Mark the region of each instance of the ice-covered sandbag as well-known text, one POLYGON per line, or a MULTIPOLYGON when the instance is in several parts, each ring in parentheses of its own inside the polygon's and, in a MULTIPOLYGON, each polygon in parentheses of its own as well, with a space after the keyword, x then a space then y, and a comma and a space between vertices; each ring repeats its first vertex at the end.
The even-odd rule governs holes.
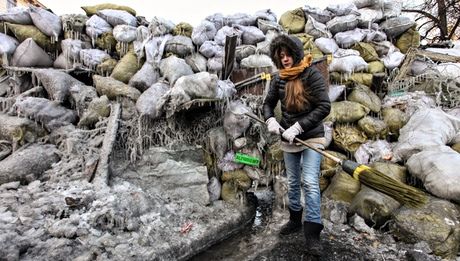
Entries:
POLYGON ((237 38, 237 45, 239 45, 241 44, 242 32, 241 30, 235 27, 225 26, 220 29, 217 32, 214 38, 214 41, 221 46, 225 46, 226 38, 228 36, 236 36, 237 38))
POLYGON ((368 65, 361 56, 346 56, 345 57, 332 59, 334 60, 329 64, 329 71, 334 72, 339 72, 349 74, 354 73, 352 72, 366 71, 368 67, 368 65))
POLYGON ((220 56, 215 56, 211 58, 208 59, 206 65, 208 69, 208 73, 209 72, 216 74, 220 74, 223 68, 223 64, 224 60, 223 56, 218 55, 220 56))
POLYGON ((261 19, 258 19, 257 22, 257 27, 265 34, 267 34, 268 31, 272 31, 271 30, 280 32, 284 30, 281 25, 280 25, 275 21, 269 21, 261 19))
POLYGON ((355 43, 352 47, 352 49, 359 51, 360 55, 366 62, 371 62, 380 60, 379 59, 379 57, 372 44, 367 43, 363 42, 357 42, 359 43, 355 43))
POLYGON ((337 102, 331 102, 331 110, 330 114, 326 117, 325 121, 328 121, 340 123, 352 123, 357 121, 362 118, 368 114, 370 110, 366 107, 359 103, 350 101, 341 101, 337 102))
POLYGON ((458 171, 460 168, 460 154, 457 152, 446 146, 442 146, 438 147, 433 147, 413 155, 407 160, 406 165, 409 171, 413 176, 417 177, 422 181, 424 186, 429 192, 438 197, 453 201, 460 202, 460 172, 458 171))
POLYGON ((158 67, 163 56, 164 51, 167 41, 170 39, 171 35, 167 35, 165 36, 153 37, 153 38, 149 40, 145 43, 144 48, 146 56, 146 62, 158 67))
POLYGON ((265 40, 265 35, 262 30, 254 26, 238 26, 237 28, 242 31, 241 40, 242 38, 242 44, 255 45, 259 42, 261 42, 265 40))
POLYGON ((83 48, 83 43, 81 40, 77 40, 68 38, 69 39, 62 40, 61 43, 61 47, 63 55, 70 61, 73 63, 81 61, 80 60, 80 52, 83 48))
POLYGON ((198 26, 194 27, 192 33, 191 38, 193 42, 196 46, 200 46, 206 41, 210 41, 214 40, 214 38, 217 32, 217 30, 215 26, 212 22, 205 20, 203 20, 198 26))
POLYGON ((184 59, 177 57, 173 55, 161 60, 160 66, 160 70, 161 74, 162 75, 169 81, 170 85, 170 86, 174 86, 175 83, 177 79, 183 76, 193 74, 193 71, 190 66, 186 63, 184 59))
POLYGON ((436 66, 436 68, 444 79, 445 78, 456 79, 456 80, 460 79, 460 63, 441 63, 436 66))
POLYGON ((156 37, 157 36, 161 36, 166 35, 172 33, 173 30, 175 26, 174 23, 164 18, 160 17, 154 16, 151 21, 148 27, 149 30, 152 36, 156 37))
POLYGON ((362 30, 363 29, 356 28, 355 29, 346 31, 339 32, 335 34, 334 38, 337 44, 342 48, 349 48, 355 44, 356 43, 360 42, 364 39, 365 35, 362 30))
POLYGON ((385 56, 389 53, 394 52, 395 48, 395 46, 389 41, 384 40, 386 41, 376 42, 372 42, 373 46, 377 53, 381 58, 385 56))
POLYGON ((383 11, 380 9, 366 8, 362 8, 357 10, 357 11, 360 15, 358 17, 358 26, 362 27, 363 28, 369 28, 372 23, 379 21, 383 18, 383 11))
POLYGON ((43 127, 39 124, 29 119, 15 116, 11 116, 1 113, 0 114, 0 140, 5 140, 11 142, 25 143, 29 143, 36 142, 38 138, 46 135, 47 133, 43 127))
POLYGON ((157 82, 151 86, 145 91, 140 96, 136 103, 136 108, 140 115, 144 115, 152 119, 155 119, 161 116, 161 111, 158 110, 157 105, 161 97, 170 89, 169 84, 162 82, 157 82))
POLYGON ((139 90, 126 84, 111 77, 104 77, 97 75, 93 75, 93 81, 97 91, 99 95, 106 95, 109 99, 114 100, 118 96, 122 96, 127 97, 134 101, 138 99, 141 94, 139 90))
POLYGON ((2 168, 0 168, 0 184, 16 181, 19 181, 26 184, 40 178, 45 171, 51 168, 53 164, 57 163, 60 159, 61 154, 54 144, 40 144, 36 143, 22 148, 1 161, 2 168))
POLYGON ((250 108, 245 105, 239 100, 234 100, 229 103, 227 108, 225 112, 223 123, 224 128, 227 135, 232 138, 235 139, 241 136, 247 129, 250 125, 250 118, 244 114, 248 112, 251 112, 250 108))
POLYGON ((372 111, 376 113, 380 112, 381 106, 381 101, 379 97, 368 87, 364 85, 360 84, 358 84, 353 88, 352 92, 348 95, 347 100, 357 102, 365 106, 371 110, 372 111))
POLYGON ((227 16, 226 16, 224 21, 226 26, 234 26, 238 25, 247 26, 255 26, 256 24, 256 17, 246 13, 235 13, 227 16))
POLYGON ((428 73, 429 74, 433 74, 438 73, 437 68, 437 64, 433 61, 429 59, 425 59, 422 57, 415 57, 413 61, 410 66, 410 71, 409 73, 413 76, 415 76, 428 73))
POLYGON ((77 119, 77 113, 74 111, 66 108, 57 103, 44 98, 30 97, 18 97, 12 109, 17 115, 24 116, 39 122, 43 124, 48 131, 51 131, 60 127, 70 124, 75 123, 77 119))
POLYGON ((199 51, 200 53, 207 58, 211 58, 215 56, 222 56, 221 54, 224 52, 223 47, 216 42, 214 41, 206 41, 200 46, 199 51))
POLYGON ((12 60, 12 65, 19 67, 50 67, 53 65, 53 61, 47 53, 39 46, 35 42, 32 38, 28 38, 21 43, 16 49, 13 55, 12 60))
POLYGON ((216 98, 220 99, 229 98, 233 97, 234 93, 235 95, 237 91, 234 85, 234 83, 229 80, 219 80, 217 86, 216 94, 216 98))
POLYGON ((340 48, 335 52, 333 53, 333 57, 336 58, 340 58, 350 56, 358 56, 360 55, 358 51, 351 49, 344 49, 340 48))
POLYGON ((128 43, 132 42, 137 39, 137 28, 138 27, 125 24, 118 24, 120 25, 116 25, 113 29, 113 34, 115 39, 119 42, 123 42, 128 43))
POLYGON ((83 6, 81 7, 85 12, 88 17, 90 17, 96 14, 98 11, 108 9, 118 10, 122 10, 126 11, 134 16, 136 16, 136 11, 132 8, 128 6, 113 4, 109 3, 105 3, 103 4, 98 4, 90 6, 83 6))
POLYGON ((195 52, 185 57, 185 59, 186 63, 190 66, 194 73, 206 71, 207 69, 207 60, 204 56, 197 52, 195 52))
POLYGON ((142 92, 146 90, 160 78, 160 74, 159 70, 154 67, 149 63, 144 63, 141 69, 135 73, 133 77, 130 79, 128 85, 129 85, 137 89, 142 92))
POLYGON ((380 25, 381 29, 386 33, 389 38, 395 38, 397 37, 406 31, 414 25, 416 23, 411 18, 403 16, 399 16, 399 17, 390 18, 386 20, 383 21, 380 25))
POLYGON ((112 32, 113 29, 111 25, 106 21, 97 15, 92 15, 86 22, 86 34, 92 38, 94 42, 95 40, 98 36, 104 34, 102 33, 112 32))
POLYGON ((187 94, 193 99, 200 98, 215 98, 217 91, 217 85, 218 79, 217 75, 206 72, 202 72, 194 74, 187 75, 180 77, 175 83, 173 88, 180 88, 184 89, 187 94))
POLYGON ((0 33, 0 56, 4 54, 8 55, 12 55, 16 49, 19 44, 19 42, 14 38, 2 33, 0 33))
POLYGON ((29 8, 19 6, 11 8, 10 8, 5 12, 0 13, 0 21, 8 22, 11 23, 15 24, 32 25, 33 23, 29 13, 29 8))
POLYGON ((404 54, 398 51, 394 51, 394 52, 388 54, 384 57, 381 59, 385 66, 388 70, 392 70, 397 67, 399 67, 404 60, 405 56, 404 54))
POLYGON ((307 16, 307 22, 305 26, 304 32, 309 35, 313 36, 314 40, 315 39, 322 37, 327 38, 331 38, 332 36, 330 32, 328 30, 326 25, 316 21, 313 17, 309 16, 307 16))
POLYGON ((410 117, 417 111, 420 109, 431 108, 436 108, 436 102, 434 98, 423 91, 410 91, 412 92, 407 92, 403 94, 395 96, 391 96, 389 95, 385 96, 382 102, 382 107, 400 107, 404 108, 404 113, 410 117))
POLYGON ((359 15, 357 12, 358 9, 357 8, 354 4, 355 3, 344 3, 342 4, 332 4, 327 6, 326 9, 327 10, 331 12, 337 16, 343 16, 351 14, 359 15))
POLYGON ((235 52, 235 58, 238 63, 240 63, 241 60, 247 57, 256 53, 256 47, 252 45, 239 45, 241 46, 237 46, 235 52))
POLYGON ((396 1, 390 0, 384 0, 383 7, 383 19, 391 18, 393 17, 397 17, 401 16, 402 12, 402 8, 403 2, 396 1))
POLYGON ((110 55, 103 51, 98 49, 82 49, 80 52, 80 60, 83 64, 83 65, 93 69, 103 62, 103 60, 110 58, 110 55))
POLYGON ((216 31, 222 28, 225 24, 224 22, 225 18, 222 13, 215 13, 213 14, 206 17, 205 16, 205 20, 210 22, 213 23, 216 29, 216 31))
POLYGON ((222 186, 220 182, 217 177, 213 176, 214 177, 211 177, 208 184, 207 185, 207 189, 209 194, 209 198, 210 202, 212 202, 217 201, 220 197, 222 189, 222 186))
POLYGON ((371 29, 363 29, 362 31, 365 35, 364 42, 380 42, 385 41, 387 40, 387 36, 384 32, 371 29))
POLYGON ((254 17, 258 20, 264 20, 273 22, 277 22, 277 17, 275 13, 272 9, 262 9, 260 10, 259 10, 254 13, 254 17))
POLYGON ((363 144, 358 148, 354 154, 354 158, 355 158, 357 163, 362 164, 367 164, 372 163, 377 161, 390 160, 392 157, 392 153, 391 146, 388 141, 384 140, 378 140, 374 141, 369 141, 363 144))
POLYGON ((333 102, 337 101, 338 98, 342 95, 344 91, 346 86, 344 85, 338 85, 332 84, 329 86, 329 90, 328 93, 330 101, 333 102))
POLYGON ((86 109, 87 109, 90 102, 98 97, 96 90, 93 86, 90 86, 82 84, 74 84, 69 87, 69 94, 70 92, 69 100, 72 108, 74 108, 79 116, 81 116, 86 109))
POLYGON ((119 61, 113 70, 111 76, 115 79, 124 83, 129 83, 130 79, 137 73, 142 66, 143 65, 138 59, 136 55, 133 51, 130 51, 124 55, 119 61))
POLYGON ((350 15, 341 16, 337 16, 335 17, 326 24, 327 27, 333 35, 334 35, 339 32, 343 32, 355 29, 358 25, 358 21, 357 16, 353 14, 348 14, 350 15))
POLYGON ((48 36, 56 38, 55 39, 56 42, 58 37, 61 34, 62 28, 60 17, 55 14, 47 10, 30 5, 29 8, 29 13, 35 26, 41 31, 48 36))
POLYGON ((241 68, 258 68, 262 67, 267 68, 275 68, 275 66, 273 62, 269 56, 265 54, 255 54, 247 57, 241 60, 240 64, 241 68))
POLYGON ((90 101, 87 107, 82 114, 82 115, 78 124, 79 127, 85 126, 90 128, 94 126, 99 120, 108 117, 110 114, 110 103, 108 98, 104 95, 100 96, 102 97, 97 97, 97 96, 90 101))
POLYGON ((360 129, 364 131, 369 138, 374 140, 379 139, 385 139, 388 134, 388 127, 384 121, 370 116, 366 116, 364 117, 358 121, 358 125, 360 129))
POLYGON ((325 9, 324 10, 317 7, 313 7, 306 5, 303 8, 303 9, 307 17, 308 15, 312 17, 317 21, 323 24, 325 24, 331 20, 335 15, 330 11, 325 9))
POLYGON ((123 10, 106 9, 102 9, 104 10, 98 10, 96 14, 107 22, 113 27, 123 24, 134 26, 137 26, 137 18, 128 12, 123 10))
POLYGON ((460 127, 460 118, 449 115, 440 108, 428 108, 426 109, 421 109, 414 113, 404 127, 400 128, 400 135, 396 144, 393 149, 395 161, 407 160, 412 155, 431 147, 442 146, 449 144, 456 135, 460 127))
POLYGON ((321 37, 319 39, 318 37, 315 41, 316 46, 325 54, 332 54, 336 52, 339 48, 339 47, 335 41, 335 40, 331 38, 321 37))
POLYGON ((195 50, 195 48, 193 44, 192 39, 186 36, 178 35, 172 37, 167 41, 165 46, 165 50, 167 53, 171 53, 176 55, 179 57, 185 57, 190 54, 195 50))
POLYGON ((68 74, 64 72, 58 70, 52 69, 40 69, 42 70, 37 70, 33 73, 37 78, 41 84, 45 89, 51 99, 60 103, 62 103, 67 100, 67 98, 69 95, 69 88, 74 85, 78 85, 82 84, 82 83, 68 74))

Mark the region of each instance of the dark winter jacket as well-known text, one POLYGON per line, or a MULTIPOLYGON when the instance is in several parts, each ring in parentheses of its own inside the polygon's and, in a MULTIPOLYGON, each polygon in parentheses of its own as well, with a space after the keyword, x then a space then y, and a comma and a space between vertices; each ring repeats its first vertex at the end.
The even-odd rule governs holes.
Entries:
MULTIPOLYGON (((331 105, 326 87, 326 83, 320 72, 315 67, 307 67, 299 76, 302 81, 304 87, 309 94, 309 104, 304 111, 298 112, 290 112, 286 111, 286 105, 284 100, 285 96, 285 89, 286 81, 279 78, 279 76, 275 76, 263 104, 264 120, 274 116, 274 110, 279 100, 281 103, 281 108, 282 116, 280 124, 285 130, 290 127, 298 121, 304 132, 296 137, 303 140, 311 138, 324 137, 324 128, 322 122, 325 117, 330 113, 331 105)), ((276 66, 280 69, 282 68, 280 61, 276 61, 274 55, 277 49, 281 47, 286 47, 289 51, 293 58, 295 65, 303 59, 304 55, 302 44, 298 38, 286 35, 280 35, 273 40, 270 47, 271 57, 276 66)))

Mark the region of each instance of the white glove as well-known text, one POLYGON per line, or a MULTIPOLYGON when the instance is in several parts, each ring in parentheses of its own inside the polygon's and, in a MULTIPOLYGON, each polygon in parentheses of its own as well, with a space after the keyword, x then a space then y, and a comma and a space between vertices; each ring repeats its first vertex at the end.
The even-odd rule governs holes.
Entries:
POLYGON ((278 122, 277 121, 275 117, 270 117, 270 118, 266 120, 267 127, 269 132, 271 133, 278 134, 279 136, 280 132, 280 128, 282 128, 278 122))
POLYGON ((295 124, 282 133, 282 137, 286 139, 291 144, 292 144, 295 137, 303 132, 303 130, 299 123, 297 121, 295 124))

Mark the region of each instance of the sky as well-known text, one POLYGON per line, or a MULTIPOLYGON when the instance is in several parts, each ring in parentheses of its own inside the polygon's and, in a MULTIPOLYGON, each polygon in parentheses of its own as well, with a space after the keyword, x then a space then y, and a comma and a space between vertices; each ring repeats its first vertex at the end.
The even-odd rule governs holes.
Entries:
POLYGON ((85 14, 80 6, 89 6, 102 3, 109 3, 128 6, 136 10, 137 15, 146 17, 149 22, 155 16, 169 20, 176 24, 182 22, 187 22, 194 26, 199 24, 206 17, 215 13, 222 13, 224 16, 239 13, 253 14, 257 11, 265 9, 271 9, 276 15, 278 19, 284 12, 307 5, 323 9, 329 5, 353 2, 350 0, 324 0, 320 1, 296 0, 185 0, 181 1, 173 0, 157 1, 135 0, 71 0, 40 0, 40 2, 52 10, 56 15, 71 14, 85 14))

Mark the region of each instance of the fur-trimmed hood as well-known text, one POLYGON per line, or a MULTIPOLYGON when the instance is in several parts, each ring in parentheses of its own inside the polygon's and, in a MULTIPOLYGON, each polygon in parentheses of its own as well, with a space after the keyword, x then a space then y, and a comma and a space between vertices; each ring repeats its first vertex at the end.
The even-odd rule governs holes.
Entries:
POLYGON ((299 38, 291 35, 282 34, 275 37, 272 41, 270 45, 270 56, 273 62, 278 69, 282 69, 283 67, 279 58, 276 57, 276 53, 281 47, 285 47, 293 58, 293 64, 295 65, 299 63, 304 57, 303 44, 299 38))

